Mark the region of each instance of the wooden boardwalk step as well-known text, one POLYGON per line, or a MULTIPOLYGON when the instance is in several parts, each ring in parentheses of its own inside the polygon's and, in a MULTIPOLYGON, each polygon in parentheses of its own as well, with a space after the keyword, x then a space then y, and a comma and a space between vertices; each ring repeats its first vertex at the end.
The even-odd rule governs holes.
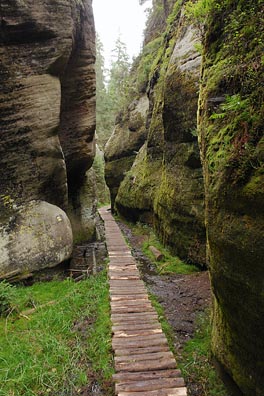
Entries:
POLYGON ((130 381, 122 382, 117 384, 116 387, 117 392, 121 391, 132 392, 147 391, 151 391, 161 389, 163 389, 164 386, 168 388, 181 387, 185 386, 184 385, 184 380, 181 378, 164 378, 161 382, 160 379, 149 380, 139 381, 130 381))
POLYGON ((112 328, 112 345, 115 355, 114 359, 116 373, 113 377, 115 384, 115 391, 117 396, 187 396, 187 390, 180 372, 177 368, 175 358, 169 349, 167 340, 158 321, 158 316, 151 303, 144 282, 140 279, 140 275, 135 261, 116 222, 107 208, 102 208, 98 211, 105 224, 106 243, 110 260, 108 272, 112 328))
POLYGON ((126 392, 122 391, 117 393, 118 395, 119 396, 187 396, 187 390, 184 386, 183 388, 173 388, 165 389, 165 388, 157 390, 152 391, 132 392, 126 392))
POLYGON ((154 370, 171 369, 175 368, 176 370, 176 363, 174 359, 172 358, 160 358, 155 361, 151 360, 140 361, 132 362, 134 361, 129 361, 115 364, 115 367, 117 371, 124 371, 135 372, 149 370, 154 370))
POLYGON ((135 381, 150 380, 164 378, 176 378, 181 377, 181 371, 179 370, 160 370, 156 371, 149 371, 147 372, 143 371, 138 373, 120 372, 113 375, 113 379, 118 382, 135 381))
POLYGON ((115 362, 117 363, 121 363, 129 361, 127 360, 134 361, 154 360, 162 358, 174 358, 172 352, 170 351, 161 351, 163 352, 145 353, 144 355, 140 354, 132 355, 134 354, 127 355, 123 356, 119 356, 115 357, 115 362))
MULTIPOLYGON (((169 351, 169 349, 168 345, 164 344, 165 345, 153 345, 146 347, 133 348, 133 353, 136 354, 145 354, 158 352, 169 351)), ((131 350, 127 349, 116 349, 115 351, 115 355, 118 356, 123 356, 127 355, 129 359, 129 357, 131 353, 131 350)))

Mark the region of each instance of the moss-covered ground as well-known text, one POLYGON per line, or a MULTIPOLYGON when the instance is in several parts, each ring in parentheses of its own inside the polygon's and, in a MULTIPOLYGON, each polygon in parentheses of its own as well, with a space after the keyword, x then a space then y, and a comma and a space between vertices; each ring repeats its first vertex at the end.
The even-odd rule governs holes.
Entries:
POLYGON ((144 255, 148 257, 155 266, 157 273, 161 275, 176 274, 189 274, 194 273, 200 271, 196 266, 188 264, 183 261, 178 257, 172 254, 161 242, 157 236, 154 232, 152 228, 145 224, 139 222, 135 224, 127 223, 132 230, 134 234, 139 236, 142 235, 142 243, 141 248, 144 255), (162 260, 158 261, 151 250, 149 246, 153 246, 160 251, 163 256, 162 260))

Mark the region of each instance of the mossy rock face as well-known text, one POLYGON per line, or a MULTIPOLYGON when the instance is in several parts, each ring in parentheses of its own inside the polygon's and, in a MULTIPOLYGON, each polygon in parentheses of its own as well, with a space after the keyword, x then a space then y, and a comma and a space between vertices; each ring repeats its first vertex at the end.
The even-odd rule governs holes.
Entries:
POLYGON ((139 97, 134 99, 123 113, 120 113, 117 119, 114 131, 107 143, 104 151, 106 162, 118 159, 135 154, 134 151, 138 151, 145 141, 146 135, 145 123, 149 105, 148 95, 144 94, 139 97))
POLYGON ((177 37, 166 75, 164 93, 164 106, 163 113, 165 140, 168 142, 174 142, 176 143, 197 141, 196 118, 199 84, 201 60, 201 55, 197 52, 196 47, 200 42, 198 38, 196 29, 192 25, 187 25, 183 17, 179 22, 177 37))
POLYGON ((263 265, 264 249, 263 241, 264 235, 264 177, 263 154, 264 103, 263 85, 263 40, 264 36, 263 5, 254 1, 236 1, 235 3, 227 2, 217 8, 212 7, 208 20, 208 29, 205 40, 205 52, 203 64, 202 86, 200 96, 199 121, 198 129, 203 162, 206 193, 206 217, 212 286, 215 298, 213 322, 213 353, 246 396, 262 396, 264 387, 264 361, 263 357, 264 345, 263 333, 264 319, 264 298, 263 289, 264 269, 263 265))
POLYGON ((154 222, 156 230, 164 243, 169 246, 173 252, 189 262, 205 265, 206 261, 205 245, 204 206, 204 191, 202 169, 199 150, 197 140, 196 119, 198 96, 198 86, 201 57, 194 47, 198 41, 195 27, 187 26, 185 18, 180 18, 176 31, 166 52, 162 66, 160 80, 155 88, 155 102, 152 122, 150 128, 154 130, 151 136, 151 143, 157 134, 158 125, 162 131, 159 135, 160 146, 162 150, 163 163, 161 177, 155 196, 153 205, 154 209, 154 222))
POLYGON ((110 162, 106 162, 105 167, 105 177, 106 183, 110 191, 111 203, 112 208, 114 208, 115 204, 115 200, 117 195, 120 184, 124 178, 126 173, 131 167, 135 158, 135 154, 133 156, 121 158, 110 162))
POLYGON ((196 118, 198 97, 197 93, 201 58, 195 47, 198 40, 195 28, 187 25, 185 18, 180 18, 173 42, 175 43, 171 51, 169 61, 165 60, 167 66, 163 82, 163 94, 162 119, 164 140, 163 145, 163 164, 162 177, 158 187, 154 202, 155 227, 160 237, 165 244, 171 247, 172 251, 189 262, 206 265, 204 214, 204 191, 202 169, 199 150, 197 141, 196 118))
MULTIPOLYGON (((121 214, 133 220, 142 219, 144 214, 149 214, 157 232, 164 243, 182 258, 190 262, 205 265, 204 191, 202 170, 197 139, 196 124, 196 118, 198 98, 198 86, 201 57, 194 47, 198 41, 196 31, 180 14, 179 2, 176 3, 163 41, 157 40, 161 43, 159 50, 151 68, 148 94, 150 102, 150 106, 147 121, 147 138, 145 144, 137 156, 132 168, 126 175, 120 186, 116 199, 116 207, 121 214)), ((147 47, 142 56, 148 56, 147 47)), ((140 65, 144 65, 144 59, 141 59, 140 65)))
POLYGON ((179 256, 189 262, 195 263, 204 266, 206 262, 205 245, 204 208, 203 176, 201 167, 194 169, 186 165, 189 159, 195 156, 199 159, 197 143, 183 143, 177 146, 177 154, 175 160, 170 163, 171 166, 163 167, 162 177, 156 193, 154 202, 155 224, 156 229, 163 243, 171 247, 172 251, 179 256))
POLYGON ((96 176, 94 168, 90 168, 86 173, 83 179, 81 188, 75 190, 74 194, 72 194, 71 199, 68 206, 68 213, 72 226, 73 235, 74 243, 79 243, 85 241, 92 241, 96 239, 96 213, 97 201, 96 180, 96 176))
POLYGON ((130 171, 126 175, 120 186, 116 200, 116 205, 120 213, 124 215, 129 209, 133 215, 133 219, 139 220, 139 217, 145 212, 153 211, 153 202, 157 187, 161 178, 161 170, 162 164, 161 160, 154 160, 149 157, 147 151, 147 145, 145 144, 141 149, 130 171))
POLYGON ((106 183, 110 190, 112 209, 115 205, 115 199, 121 182, 124 178, 126 173, 131 167, 135 158, 137 151, 141 148, 145 141, 146 137, 146 130, 145 126, 147 113, 149 106, 149 101, 147 95, 145 94, 131 102, 130 104, 124 113, 119 115, 114 131, 107 143, 105 149, 105 162, 106 160, 105 173, 106 183))

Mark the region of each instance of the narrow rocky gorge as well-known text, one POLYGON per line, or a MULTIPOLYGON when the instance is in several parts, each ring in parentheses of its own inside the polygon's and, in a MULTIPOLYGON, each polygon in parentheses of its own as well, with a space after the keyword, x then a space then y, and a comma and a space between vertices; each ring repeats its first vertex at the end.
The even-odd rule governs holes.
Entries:
MULTIPOLYGON (((153 0, 153 8, 148 18, 142 51, 132 66, 126 104, 117 116, 114 130, 105 147, 105 164, 106 181, 110 190, 112 210, 126 219, 151 225, 163 244, 187 263, 209 270, 213 298, 212 319, 212 352, 220 370, 231 379, 234 395, 249 396, 263 396, 264 382, 263 340, 264 308, 263 288, 264 186, 263 166, 264 74, 263 48, 264 38, 264 1, 242 0, 222 1, 153 0)), ((91 0, 2 0, 0 6, 0 116, 1 134, 0 159, 0 279, 24 279, 37 271, 63 263, 72 257, 73 242, 95 239, 96 198, 95 175, 92 166, 95 154, 95 30, 91 0)))
POLYGON ((263 339, 262 335, 264 302, 262 290, 263 276, 263 238, 264 234, 263 203, 264 186, 263 167, 263 2, 247 1, 206 2, 166 1, 153 1, 154 7, 145 32, 144 48, 137 62, 136 72, 133 68, 132 83, 137 90, 127 107, 117 119, 115 131, 106 147, 106 180, 110 188, 113 208, 127 219, 146 222, 152 225, 163 242, 185 261, 210 269, 213 295, 213 353, 222 371, 233 380, 236 394, 254 396, 263 394, 263 339), (147 95, 149 103, 144 118, 144 125, 138 123, 138 128, 133 127, 134 110, 147 95))

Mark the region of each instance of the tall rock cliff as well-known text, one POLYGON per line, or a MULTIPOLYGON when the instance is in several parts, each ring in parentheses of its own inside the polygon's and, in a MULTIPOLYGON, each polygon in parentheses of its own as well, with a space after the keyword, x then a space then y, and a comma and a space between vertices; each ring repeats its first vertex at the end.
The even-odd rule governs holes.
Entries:
POLYGON ((205 23, 204 52, 198 123, 206 190, 206 219, 212 286, 214 297, 213 330, 213 352, 223 367, 236 382, 245 396, 263 396, 264 384, 264 340, 263 336, 264 316, 264 300, 263 289, 264 269, 263 265, 264 251, 264 175, 263 156, 264 142, 263 138, 264 120, 264 66, 263 55, 264 33, 264 8, 263 1, 240 1, 212 2, 205 23))
MULTIPOLYGON (((149 105, 141 135, 141 144, 137 148, 138 153, 135 159, 131 156, 134 166, 129 170, 131 162, 126 164, 125 172, 114 186, 109 181, 112 175, 117 175, 116 166, 109 154, 114 148, 113 142, 117 139, 123 145, 122 154, 128 146, 124 137, 126 133, 122 125, 115 131, 107 145, 106 158, 106 178, 117 209, 121 214, 134 220, 140 219, 152 221, 156 230, 165 244, 171 247, 174 252, 189 262, 205 265, 205 237, 203 200, 204 196, 203 178, 197 138, 196 121, 201 57, 197 49, 199 42, 196 28, 190 26, 183 13, 182 1, 167 2, 167 9, 162 1, 156 1, 147 27, 145 45, 137 69, 137 88, 142 97, 147 90, 149 105), (155 24, 159 27, 156 32, 152 31, 155 24), (162 23, 157 23, 159 19, 162 23)), ((127 140, 131 142, 129 135, 127 140)))
POLYGON ((72 247, 72 229, 66 213, 71 206, 73 212, 79 209, 78 196, 86 170, 91 166, 94 153, 93 137, 95 126, 95 83, 94 68, 95 54, 93 13, 90 0, 72 1, 68 0, 22 1, 14 0, 10 1, 2 0, 0 7, 1 24, 0 31, 0 95, 1 135, 0 158, 1 179, 0 186, 0 274, 28 272, 44 267, 56 265, 70 256, 72 247))

